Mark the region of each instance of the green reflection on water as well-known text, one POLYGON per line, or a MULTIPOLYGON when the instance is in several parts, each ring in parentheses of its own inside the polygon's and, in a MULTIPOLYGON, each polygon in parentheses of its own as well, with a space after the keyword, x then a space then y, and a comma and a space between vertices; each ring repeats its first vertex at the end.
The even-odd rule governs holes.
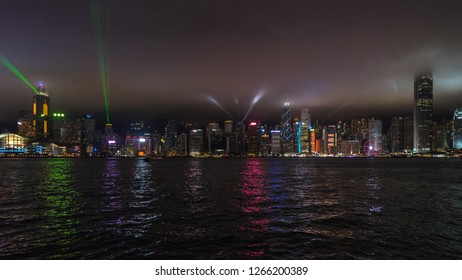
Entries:
POLYGON ((43 201, 43 210, 42 215, 45 221, 40 225, 40 232, 36 240, 37 246, 50 246, 58 250, 52 249, 52 258, 65 258, 74 256, 78 252, 72 252, 67 246, 78 240, 78 231, 76 227, 81 222, 75 217, 80 213, 81 205, 75 200, 80 194, 76 189, 76 183, 73 172, 74 167, 74 163, 72 159, 51 159, 44 162, 44 180, 40 185, 38 191, 38 195, 43 201))

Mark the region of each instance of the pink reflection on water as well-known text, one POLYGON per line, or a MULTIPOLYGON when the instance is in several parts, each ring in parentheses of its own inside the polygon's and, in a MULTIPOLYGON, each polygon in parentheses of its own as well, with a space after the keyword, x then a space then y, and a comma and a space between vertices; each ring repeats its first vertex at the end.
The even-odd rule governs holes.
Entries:
POLYGON ((262 211, 262 204, 269 199, 264 192, 265 183, 264 178, 264 172, 261 167, 261 163, 257 160, 249 160, 247 167, 242 173, 241 176, 243 185, 242 189, 242 193, 244 194, 245 201, 243 202, 242 209, 245 213, 251 213, 258 212, 262 211))
MULTIPOLYGON (((261 161, 257 159, 250 159, 247 161, 246 168, 241 173, 241 178, 242 186, 241 190, 242 198, 241 209, 246 215, 245 222, 239 227, 240 231, 254 233, 268 232, 272 219, 266 218, 266 216, 270 208, 266 204, 270 198, 268 192, 268 188, 266 187, 265 174, 261 161)), ((266 244, 260 243, 251 243, 246 245, 247 249, 241 254, 251 257, 260 257, 265 255, 265 250, 266 244)))

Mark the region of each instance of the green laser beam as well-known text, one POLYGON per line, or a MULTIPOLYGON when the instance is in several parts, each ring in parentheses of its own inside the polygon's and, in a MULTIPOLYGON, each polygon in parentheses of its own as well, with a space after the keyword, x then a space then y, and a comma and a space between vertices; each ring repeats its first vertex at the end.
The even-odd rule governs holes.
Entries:
POLYGON ((95 35, 97 52, 99 71, 101 82, 106 112, 107 123, 110 123, 109 112, 109 66, 107 53, 105 53, 105 45, 103 42, 103 27, 107 27, 108 24, 104 25, 104 21, 108 21, 109 14, 108 10, 101 10, 98 2, 91 5, 91 9, 93 25, 95 35))
POLYGON ((38 92, 36 88, 20 73, 4 55, 0 53, 0 62, 5 66, 14 74, 27 85, 37 94, 38 94, 38 92))

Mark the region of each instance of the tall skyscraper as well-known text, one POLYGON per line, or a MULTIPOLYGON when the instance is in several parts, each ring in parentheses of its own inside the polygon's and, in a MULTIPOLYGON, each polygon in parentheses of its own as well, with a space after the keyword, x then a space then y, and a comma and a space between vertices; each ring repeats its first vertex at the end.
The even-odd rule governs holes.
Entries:
POLYGON ((18 126, 18 135, 31 139, 35 139, 36 135, 36 132, 34 124, 33 126, 34 121, 34 117, 31 111, 20 111, 20 115, 17 122, 18 126))
POLYGON ((197 156, 203 153, 203 129, 193 128, 189 130, 189 155, 192 156, 197 156))
POLYGON ((462 108, 457 108, 454 113, 453 128, 453 148, 458 149, 462 149, 462 108))
POLYGON ((381 154, 382 150, 382 121, 374 119, 370 119, 368 123, 369 138, 368 143, 366 147, 366 151, 365 151, 367 156, 377 156, 381 154))
POLYGON ((281 132, 279 129, 275 129, 270 131, 271 139, 271 153, 273 156, 277 156, 281 154, 281 132))
POLYGON ((395 117, 391 119, 391 123, 389 133, 389 148, 391 153, 398 153, 403 151, 404 149, 404 118, 400 117, 395 117))
POLYGON ((248 144, 248 148, 247 153, 252 156, 256 156, 259 154, 260 150, 260 142, 259 127, 259 123, 257 122, 250 122, 249 124, 247 136, 248 144))
POLYGON ((80 147, 81 155, 83 156, 87 156, 93 153, 94 144, 95 140, 95 134, 96 120, 94 116, 90 114, 86 114, 88 115, 84 115, 81 119, 81 131, 80 142, 81 140, 80 147))
POLYGON ((213 154, 217 154, 215 153, 222 152, 225 148, 225 144, 221 142, 223 141, 222 135, 222 131, 220 128, 219 123, 215 122, 212 122, 208 124, 206 132, 207 134, 207 150, 210 155, 213 154))
POLYGON ((169 151, 173 151, 176 150, 176 147, 178 135, 178 124, 176 120, 174 119, 170 119, 172 120, 169 120, 165 128, 165 135, 168 148, 169 151))
POLYGON ((37 93, 33 96, 33 125, 35 128, 37 140, 42 141, 46 141, 51 139, 52 132, 49 114, 50 108, 50 99, 48 93, 41 84, 37 89, 37 93))
POLYGON ((311 114, 310 109, 306 108, 301 110, 301 119, 298 127, 299 131, 298 130, 299 142, 299 153, 306 153, 304 154, 310 153, 310 140, 309 136, 310 136, 309 132, 311 128, 311 114))
POLYGON ((432 74, 427 75, 422 75, 417 77, 414 83, 414 145, 413 151, 416 153, 426 153, 431 151, 432 143, 432 134, 433 136, 432 128, 433 120, 432 122, 433 108, 433 85, 432 74))
POLYGON ((292 126, 291 111, 290 104, 286 102, 283 107, 282 114, 282 118, 281 122, 282 128, 281 136, 282 148, 282 154, 294 153, 293 138, 292 126))

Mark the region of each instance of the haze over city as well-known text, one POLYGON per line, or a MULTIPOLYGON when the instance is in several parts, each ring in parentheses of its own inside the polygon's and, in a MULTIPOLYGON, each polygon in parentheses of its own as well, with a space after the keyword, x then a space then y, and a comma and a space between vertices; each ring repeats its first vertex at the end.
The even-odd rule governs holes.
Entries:
MULTIPOLYGON (((247 118, 279 121, 283 102, 291 102, 297 112, 297 106, 312 108, 313 118, 323 121, 373 116, 387 118, 399 115, 412 115, 413 83, 416 74, 432 72, 434 81, 434 116, 450 117, 456 107, 462 105, 462 38, 457 35, 462 27, 459 17, 462 7, 460 1, 289 1, 283 5, 278 1, 131 1, 99 1, 109 16, 104 22, 103 37, 108 65, 111 117, 114 123, 141 119, 150 120, 161 117, 196 120, 223 120, 229 117, 206 97, 211 96, 233 115, 244 115, 254 97, 260 92, 264 94, 247 118)), ((0 14, 0 50, 35 87, 42 81, 50 94, 52 110, 79 116, 86 113, 96 114, 101 125, 104 121, 104 105, 90 4, 96 2, 78 1, 71 4, 60 1, 12 1, 3 4, 0 14)), ((0 67, 0 95, 4 101, 0 106, 0 124, 4 127, 14 127, 19 110, 30 110, 33 91, 4 67, 0 67)))

